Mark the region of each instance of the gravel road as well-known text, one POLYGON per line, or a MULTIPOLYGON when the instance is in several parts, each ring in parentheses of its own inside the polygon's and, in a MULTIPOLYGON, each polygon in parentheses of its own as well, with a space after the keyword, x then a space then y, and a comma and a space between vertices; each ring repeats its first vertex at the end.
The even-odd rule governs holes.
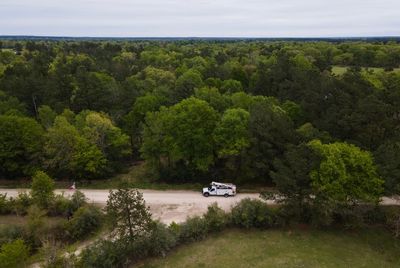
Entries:
MULTIPOLYGON (((180 191, 170 190, 166 191, 148 190, 139 190, 142 192, 147 205, 149 206, 154 218, 158 219, 167 224, 174 222, 182 222, 189 216, 201 215, 206 212, 208 206, 216 201, 221 208, 227 211, 231 208, 232 205, 245 198, 259 198, 259 194, 254 193, 248 194, 237 194, 236 196, 227 198, 223 197, 203 197, 200 192, 190 191, 180 191)), ((90 202, 102 205, 105 205, 108 198, 109 190, 96 190, 82 189, 81 192, 83 192, 90 202)), ((14 197, 21 191, 28 191, 23 189, 0 189, 0 194, 7 193, 7 196, 14 197)), ((386 197, 382 200, 381 204, 386 205, 400 205, 400 200, 386 197)), ((56 190, 57 195, 64 193, 65 197, 73 194, 73 191, 69 190, 56 190)), ((273 201, 268 201, 268 203, 273 204, 273 201)))

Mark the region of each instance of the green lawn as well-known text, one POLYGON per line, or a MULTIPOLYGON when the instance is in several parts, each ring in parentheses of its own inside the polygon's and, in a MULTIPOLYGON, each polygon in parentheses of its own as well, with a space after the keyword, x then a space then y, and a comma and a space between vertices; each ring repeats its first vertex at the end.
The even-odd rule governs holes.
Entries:
POLYGON ((174 252, 163 258, 152 259, 140 264, 139 267, 145 268, 168 267, 214 267, 218 268, 227 267, 324 267, 349 267, 353 268, 360 267, 400 267, 400 240, 395 240, 388 232, 381 230, 347 231, 285 230, 249 231, 229 230, 201 242, 180 247, 174 252))

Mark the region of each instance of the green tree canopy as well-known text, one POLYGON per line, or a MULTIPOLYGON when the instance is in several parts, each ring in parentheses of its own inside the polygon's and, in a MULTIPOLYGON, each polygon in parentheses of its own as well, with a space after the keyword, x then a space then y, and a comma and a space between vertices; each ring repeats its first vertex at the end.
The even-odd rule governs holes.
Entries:
POLYGON ((337 142, 330 144, 323 144, 317 140, 309 142, 309 146, 322 156, 322 160, 318 168, 311 171, 310 175, 312 188, 317 198, 330 199, 338 202, 349 203, 358 201, 371 202, 377 202, 381 196, 383 191, 383 181, 378 175, 371 153, 363 150, 351 144, 337 142))
POLYGON ((250 115, 248 112, 240 108, 235 108, 233 109, 229 109, 225 111, 221 119, 218 123, 214 131, 214 139, 216 143, 218 155, 222 157, 229 156, 238 155, 242 150, 250 145, 248 128, 250 115))
POLYGON ((18 176, 31 174, 40 165, 40 157, 42 150, 44 132, 41 126, 33 119, 25 117, 0 115, 0 173, 9 176, 18 176))

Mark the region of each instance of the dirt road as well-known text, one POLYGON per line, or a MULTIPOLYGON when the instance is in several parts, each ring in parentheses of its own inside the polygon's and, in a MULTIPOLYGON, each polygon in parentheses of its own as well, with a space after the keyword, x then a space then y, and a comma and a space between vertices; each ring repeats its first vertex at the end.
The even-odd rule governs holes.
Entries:
MULTIPOLYGON (((259 198, 259 194, 238 194, 234 197, 224 198, 226 197, 203 197, 200 192, 190 191, 175 191, 171 190, 167 191, 145 190, 139 190, 142 192, 147 205, 149 206, 154 218, 160 219, 163 222, 168 224, 174 221, 177 222, 183 222, 188 216, 201 215, 206 212, 208 206, 214 202, 217 202, 219 206, 225 210, 229 210, 234 204, 244 198, 259 198)), ((89 202, 105 205, 108 198, 109 190, 86 190, 81 190, 89 200, 89 202)), ((0 189, 0 194, 7 194, 8 197, 15 197, 19 192, 28 191, 23 189, 0 189)), ((74 191, 66 190, 57 190, 55 191, 58 195, 64 193, 65 197, 71 195, 74 191)))
MULTIPOLYGON (((180 222, 184 221, 188 216, 201 215, 206 212, 208 206, 214 202, 217 202, 219 206, 225 210, 229 210, 232 205, 245 198, 259 198, 259 194, 238 194, 234 197, 224 198, 226 197, 203 197, 200 192, 190 191, 176 191, 170 190, 166 191, 146 190, 139 190, 142 192, 147 205, 149 206, 154 218, 156 218, 167 224, 173 221, 180 222)), ((92 190, 84 189, 81 190, 89 200, 91 202, 103 205, 105 205, 108 198, 109 190, 92 190)), ((7 193, 8 197, 15 197, 19 192, 27 190, 21 189, 0 189, 0 194, 7 193)), ((386 205, 400 205, 400 201, 395 199, 384 197, 381 204, 386 205)), ((66 190, 56 190, 57 194, 71 195, 74 191, 66 190)), ((268 201, 268 203, 273 204, 273 201, 268 201)))

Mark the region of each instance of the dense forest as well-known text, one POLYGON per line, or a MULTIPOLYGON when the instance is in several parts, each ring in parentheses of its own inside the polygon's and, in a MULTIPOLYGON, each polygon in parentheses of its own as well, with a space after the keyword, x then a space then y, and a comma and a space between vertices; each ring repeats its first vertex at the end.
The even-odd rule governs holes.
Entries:
POLYGON ((368 42, 228 41, 184 41, 45 41, 3 40, 0 44, 0 177, 7 179, 28 177, 38 170, 44 170, 57 179, 94 179, 105 178, 136 161, 143 161, 154 178, 168 182, 208 181, 212 178, 226 179, 237 183, 263 185, 284 184, 288 192, 308 176, 316 183, 334 173, 346 180, 343 170, 350 170, 359 177, 371 179, 364 186, 379 189, 379 180, 383 180, 386 193, 400 193, 400 59, 400 44, 395 42, 368 42), (344 73, 334 73, 334 67, 345 67, 344 73), (319 173, 315 172, 315 165, 320 165, 319 173))

